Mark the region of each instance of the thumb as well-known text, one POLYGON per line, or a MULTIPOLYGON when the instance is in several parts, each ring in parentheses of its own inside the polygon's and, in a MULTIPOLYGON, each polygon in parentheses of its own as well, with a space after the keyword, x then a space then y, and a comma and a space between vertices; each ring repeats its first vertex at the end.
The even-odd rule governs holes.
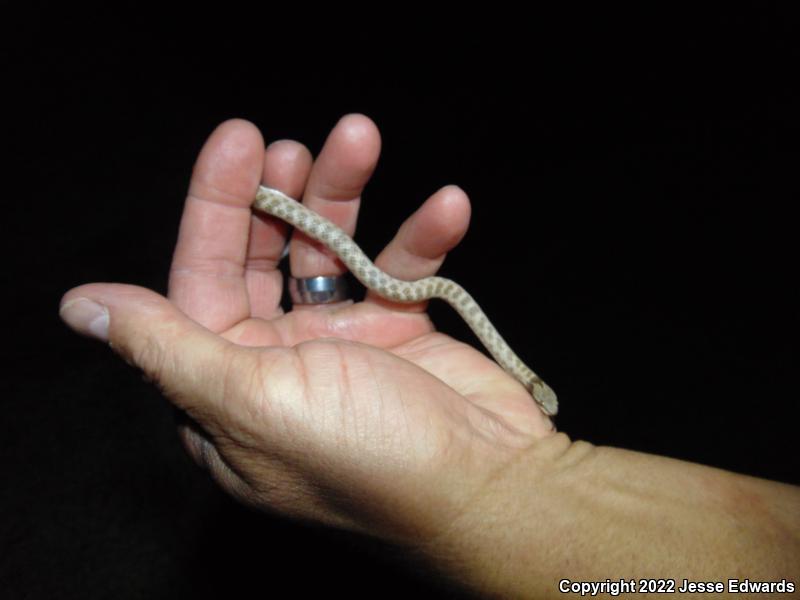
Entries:
POLYGON ((59 314, 66 324, 76 332, 105 342, 129 363, 140 368, 148 378, 160 386, 165 395, 180 407, 199 417, 210 412, 221 402, 227 379, 234 375, 228 371, 231 365, 242 363, 231 359, 239 348, 190 319, 164 297, 150 290, 132 285, 95 283, 81 286, 68 291, 61 300, 59 314))

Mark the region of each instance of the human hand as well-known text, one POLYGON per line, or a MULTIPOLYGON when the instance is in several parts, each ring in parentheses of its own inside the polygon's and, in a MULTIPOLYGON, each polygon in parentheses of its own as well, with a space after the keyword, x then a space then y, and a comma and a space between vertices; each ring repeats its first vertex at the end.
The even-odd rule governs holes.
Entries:
MULTIPOLYGON (((411 543, 438 535, 502 469, 536 440, 551 435, 551 425, 522 386, 478 350, 434 331, 423 304, 395 304, 369 293, 363 302, 297 307, 284 315, 279 302, 283 287, 277 267, 286 239, 285 223, 250 210, 258 183, 283 190, 353 234, 361 193, 379 157, 380 137, 372 121, 360 115, 347 115, 336 125, 315 162, 302 144, 282 139, 265 149, 261 135, 252 124, 239 120, 225 122, 213 133, 200 154, 191 181, 170 276, 169 300, 144 288, 115 284, 90 284, 70 290, 62 300, 61 316, 76 330, 104 340, 161 387, 167 397, 190 418, 179 432, 190 454, 229 492, 239 499, 268 510, 411 543)), ((448 185, 433 195, 408 219, 375 262, 383 270, 404 280, 433 275, 466 231, 470 204, 462 189, 448 185)), ((296 232, 290 246, 291 271, 297 277, 340 274, 343 267, 329 251, 296 232)))

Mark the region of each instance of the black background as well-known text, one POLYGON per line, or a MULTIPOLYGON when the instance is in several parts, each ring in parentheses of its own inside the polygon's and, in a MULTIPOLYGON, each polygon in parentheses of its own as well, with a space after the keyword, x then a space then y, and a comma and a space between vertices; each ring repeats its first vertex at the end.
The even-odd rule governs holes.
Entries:
MULTIPOLYGON (((798 150, 797 44, 793 19, 779 14, 577 14, 502 17, 471 31, 453 23, 397 34, 372 27, 330 25, 319 35, 301 22, 275 22, 252 15, 229 15, 234 42, 223 41, 213 27, 193 31, 184 23, 157 29, 131 14, 55 15, 43 9, 6 21, 2 55, 5 84, 3 229, 5 326, 0 424, 0 598, 213 598, 259 588, 263 598, 323 590, 359 597, 442 594, 421 575, 395 565, 387 548, 251 512, 226 498, 181 452, 167 402, 106 348, 71 334, 57 319, 58 299, 72 286, 91 281, 122 281, 163 291, 191 166, 205 138, 225 119, 241 116, 259 125, 267 141, 293 137, 318 153, 330 129, 343 114, 360 111, 375 120, 384 140, 381 161, 366 191, 356 240, 374 257, 399 225, 429 194, 446 184, 457 183, 472 197, 473 217, 468 235, 441 271, 470 289, 512 345, 558 391, 562 407, 557 426, 577 439, 656 453, 786 482, 800 483, 796 433, 798 308, 796 219, 798 150), (77 30, 88 21, 95 32, 87 38, 77 30)), ((441 331, 478 343, 447 307, 434 305, 431 311, 441 331)))

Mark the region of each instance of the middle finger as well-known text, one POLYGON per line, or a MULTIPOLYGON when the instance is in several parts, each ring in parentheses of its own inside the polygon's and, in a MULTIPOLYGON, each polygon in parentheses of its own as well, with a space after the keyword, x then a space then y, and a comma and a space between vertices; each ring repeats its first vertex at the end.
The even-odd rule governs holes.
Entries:
MULTIPOLYGON (((380 153, 380 135, 374 123, 364 115, 350 114, 341 118, 329 135, 310 173, 303 200, 305 206, 336 224, 350 236, 354 235, 362 191, 374 170, 380 153)), ((292 276, 298 278, 341 275, 346 269, 336 255, 323 245, 298 231, 294 231, 290 248, 290 266, 292 276)))

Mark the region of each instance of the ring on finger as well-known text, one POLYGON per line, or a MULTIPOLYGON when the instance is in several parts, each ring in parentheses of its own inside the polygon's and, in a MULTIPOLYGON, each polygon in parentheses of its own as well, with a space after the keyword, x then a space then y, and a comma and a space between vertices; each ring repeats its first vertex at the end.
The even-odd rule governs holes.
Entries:
POLYGON ((289 290, 291 299, 294 304, 306 305, 311 304, 326 304, 340 302, 350 299, 346 278, 341 275, 336 276, 321 276, 305 278, 289 277, 289 290))

